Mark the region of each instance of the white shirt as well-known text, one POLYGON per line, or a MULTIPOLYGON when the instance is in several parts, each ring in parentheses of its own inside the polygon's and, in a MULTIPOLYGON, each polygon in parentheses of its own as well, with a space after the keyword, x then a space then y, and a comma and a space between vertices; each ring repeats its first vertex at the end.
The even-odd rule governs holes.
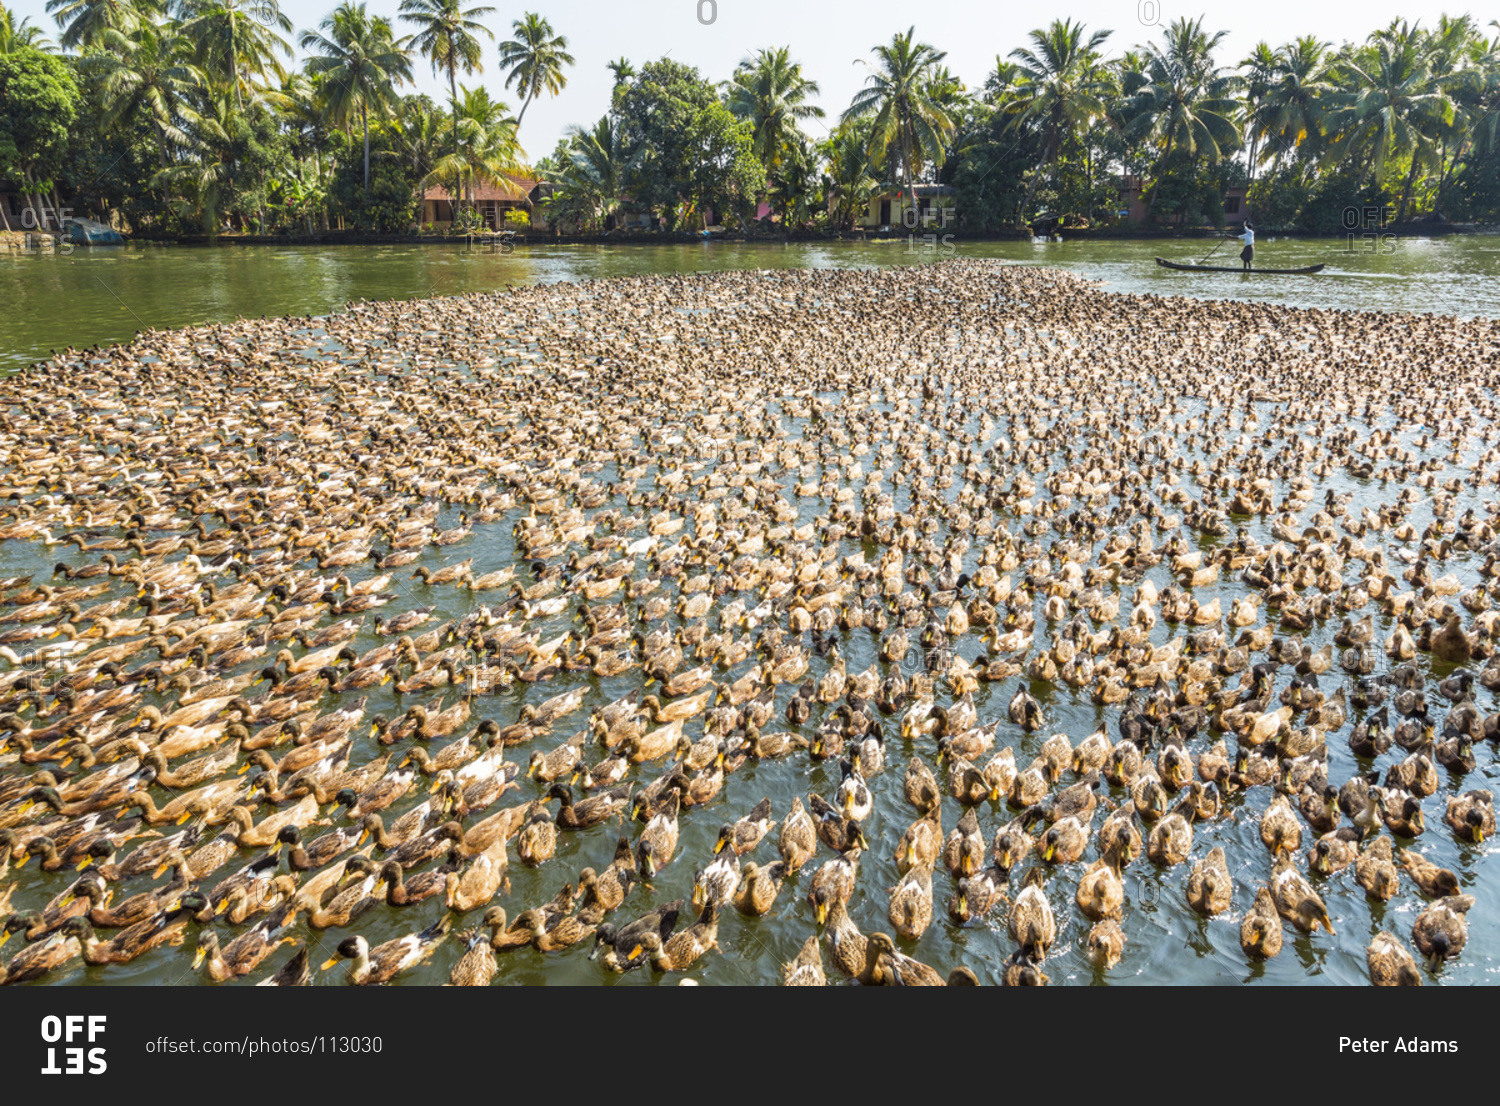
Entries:
POLYGON ((1253 247, 1255 234, 1252 228, 1245 227, 1241 236, 1240 236, 1245 245, 1253 247))

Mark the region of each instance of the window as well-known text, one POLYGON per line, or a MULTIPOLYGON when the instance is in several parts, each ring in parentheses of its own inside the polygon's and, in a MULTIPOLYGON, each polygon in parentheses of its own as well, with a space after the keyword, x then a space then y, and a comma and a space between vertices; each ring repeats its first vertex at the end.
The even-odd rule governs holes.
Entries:
POLYGON ((1226 214, 1237 214, 1240 210, 1240 197, 1236 196, 1226 198, 1225 209, 1226 214))

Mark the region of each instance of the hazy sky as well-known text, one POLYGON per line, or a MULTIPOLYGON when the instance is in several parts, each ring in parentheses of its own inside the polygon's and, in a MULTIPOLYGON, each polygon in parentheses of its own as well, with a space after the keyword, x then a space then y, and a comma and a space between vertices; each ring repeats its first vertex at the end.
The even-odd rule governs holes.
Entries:
MULTIPOLYGON (((914 24, 920 39, 947 53, 946 64, 971 88, 978 88, 995 65, 995 56, 1027 44, 1028 31, 1065 17, 1114 32, 1103 47, 1111 55, 1153 39, 1174 18, 1204 16, 1206 29, 1227 31, 1219 56, 1224 64, 1236 63, 1262 38, 1274 46, 1307 33, 1332 41, 1359 40, 1398 17, 1434 26, 1440 14, 1473 11, 1482 22, 1491 17, 1483 8, 1424 0, 1375 0, 1359 4, 1272 0, 1252 5, 1215 0, 1198 0, 1184 7, 1179 0, 1045 0, 1030 4, 938 4, 872 0, 844 3, 787 0, 647 0, 624 5, 597 0, 538 0, 533 4, 500 6, 484 20, 499 40, 510 37, 511 23, 527 10, 537 10, 568 42, 576 64, 568 70, 568 84, 559 97, 536 100, 527 111, 520 138, 530 158, 547 156, 570 123, 590 125, 607 111, 612 80, 605 63, 623 55, 638 65, 666 54, 697 67, 709 81, 727 80, 738 62, 759 48, 789 45, 804 74, 821 85, 818 101, 831 123, 865 81, 871 48, 914 24)), ((280 0, 299 32, 314 26, 334 8, 338 0, 280 0)), ((484 82, 516 110, 520 99, 500 86, 496 45, 485 42, 484 73, 460 77, 460 83, 484 82)), ((14 12, 57 34, 44 0, 3 0, 14 12)), ((420 59, 416 65, 418 88, 446 101, 447 85, 420 59)), ((400 0, 369 0, 370 11, 390 17, 400 35, 411 28, 396 18, 400 0)), ((806 128, 818 138, 825 132, 815 119, 806 128)))

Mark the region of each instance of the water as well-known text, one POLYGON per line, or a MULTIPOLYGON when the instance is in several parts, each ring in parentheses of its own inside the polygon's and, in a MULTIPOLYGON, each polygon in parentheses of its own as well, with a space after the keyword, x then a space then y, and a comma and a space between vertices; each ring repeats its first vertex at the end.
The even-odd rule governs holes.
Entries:
MULTIPOLYGON (((98 250, 0 261, 7 312, 1 363, 16 368, 63 344, 82 346, 128 338, 141 327, 169 327, 243 315, 327 313, 352 300, 459 294, 517 283, 598 278, 641 272, 904 264, 950 256, 946 251, 889 245, 757 247, 714 243, 699 246, 521 249, 509 255, 426 247, 98 250)), ((1284 953, 1267 964, 1249 964, 1237 945, 1238 921, 1270 867, 1256 827, 1271 792, 1261 787, 1239 802, 1237 819, 1195 827, 1194 859, 1221 843, 1237 881, 1230 914, 1202 920, 1183 901, 1186 865, 1161 872, 1142 858, 1126 871, 1128 942, 1120 965, 1096 974, 1080 952, 1087 925, 1072 904, 1073 887, 1093 853, 1052 873, 1047 890, 1061 928, 1047 971, 1056 983, 1360 983, 1365 981, 1364 948, 1373 933, 1385 927, 1409 944, 1410 924, 1423 902, 1407 882, 1400 897, 1387 905, 1368 903, 1348 870, 1315 883, 1340 931, 1308 938, 1286 926, 1284 953)), ((1321 308, 1437 311, 1500 318, 1500 238, 1402 242, 1393 254, 1341 253, 1324 274, 1309 278, 1176 274, 1157 269, 1150 258, 1202 256, 1182 243, 996 244, 956 247, 958 256, 990 256, 1073 269, 1124 291, 1259 298, 1321 308)), ((690 894, 694 867, 707 862, 718 827, 769 794, 779 821, 795 795, 830 794, 838 781, 838 766, 795 757, 742 768, 709 807, 684 815, 676 858, 653 887, 634 890, 613 921, 631 920, 655 903, 690 894)), ((1468 948, 1429 982, 1490 983, 1499 967, 1500 899, 1486 877, 1493 845, 1460 845, 1441 823, 1441 796, 1495 783, 1494 751, 1480 748, 1480 768, 1463 780, 1445 775, 1439 796, 1424 803, 1430 829, 1416 844, 1429 858, 1458 872, 1466 891, 1477 895, 1468 948)), ((692 975, 706 983, 771 983, 813 929, 805 891, 824 850, 798 880, 787 882, 770 917, 748 920, 727 909, 719 926, 721 953, 706 957, 692 975)), ((915 815, 901 797, 901 772, 914 747, 893 738, 885 771, 871 783, 876 803, 850 915, 865 933, 886 928, 887 889, 897 883, 892 844, 915 815)), ((992 983, 1012 945, 998 916, 956 931, 942 917, 952 882, 940 868, 934 880, 936 921, 920 941, 903 949, 945 970, 962 961, 992 983)), ((560 832, 557 858, 533 872, 512 859, 508 913, 545 902, 584 866, 604 868, 620 831, 636 836, 638 827, 611 824, 583 833, 560 832)), ((644 971, 617 978, 588 961, 588 944, 546 957, 529 949, 501 956, 499 982, 641 985, 676 981, 644 971)), ((1049 715, 1039 734, 1009 737, 1024 765, 1047 734, 1066 731, 1075 742, 1104 724, 1113 740, 1117 708, 1100 708, 1065 687, 1032 686, 1049 715)), ((129 966, 72 967, 48 977, 47 984, 192 983, 190 947, 158 950, 129 966)), ((356 930, 373 944, 424 928, 444 913, 436 899, 409 909, 377 908, 350 930, 309 931, 315 965, 356 930)), ((428 550, 433 564, 474 556, 475 575, 512 563, 515 550, 508 518, 449 550, 428 550)), ((398 570, 401 600, 380 614, 436 602, 438 618, 462 616, 476 604, 468 592, 423 587, 398 570)), ((577 675, 534 686, 521 684, 476 704, 475 715, 510 723, 524 703, 539 701, 569 687, 577 675)), ((5 545, 0 575, 30 572, 43 581, 59 556, 76 565, 93 557, 14 541, 5 545)), ((591 689, 581 710, 531 747, 551 748, 576 730, 589 710, 639 686, 635 672, 616 679, 585 677, 591 689)), ((1291 266, 1328 258, 1343 243, 1270 241, 1261 249, 1261 263, 1291 266)), ((37 905, 59 889, 65 874, 42 874, 34 861, 16 873, 15 908, 37 905)), ((463 949, 451 938, 430 964, 395 981, 401 985, 441 983, 463 949)), ((982 722, 1002 714, 1021 678, 981 686, 974 696, 982 722)), ((874 662, 877 640, 861 629, 841 642, 851 675, 874 662)), ((1338 783, 1362 767, 1346 749, 1347 727, 1329 739, 1329 777, 1338 783)), ((434 700, 436 693, 398 697, 387 688, 371 691, 367 716, 434 700)), ((1395 495, 1373 483, 1334 479, 1334 489, 1357 493, 1351 510, 1395 495)), ((1482 557, 1457 556, 1446 564, 1466 589, 1477 582, 1482 557)), ((1009 813, 1002 804, 980 808, 986 842, 1009 813)), ((1247 589, 1228 575, 1217 589, 1226 608, 1247 589)), ((1336 620, 1304 635, 1315 650, 1331 639, 1336 620)), ((286 948, 238 985, 261 979, 290 955, 286 948)), ((573 625, 561 615, 538 627, 545 639, 573 625)), ((1271 542, 1266 519, 1251 519, 1246 527, 1260 542, 1271 542)), ((773 857, 778 826, 754 854, 763 864, 773 857)), ((945 832, 957 823, 960 808, 948 798, 942 819, 945 832)), ((359 764, 381 750, 359 741, 351 762, 359 764)), ((1186 631, 1163 623, 1152 634, 1159 643, 1186 631)), ((352 644, 361 653, 379 642, 367 629, 352 644)), ((777 698, 777 730, 792 686, 782 685, 777 698)), ((1392 620, 1376 616, 1376 641, 1391 633, 1392 620)), ((447 507, 438 526, 458 525, 458 508, 447 507)), ((803 499, 801 523, 825 505, 803 499)), ((725 684, 744 673, 744 665, 714 676, 725 684)), ((343 966, 315 982, 340 983, 343 966)), ((1419 509, 1409 519, 1420 529, 1430 517, 1419 509)), ((545 791, 523 780, 522 798, 545 791)), ((1160 568, 1150 573, 1160 586, 1171 577, 1160 568)), ((1048 637, 1045 620, 1036 628, 1039 647, 1048 637)), ((395 807, 396 814, 421 797, 414 793, 395 807)))
MULTIPOLYGON (((758 245, 714 242, 656 246, 522 246, 510 253, 460 246, 167 247, 77 248, 70 254, 0 254, 0 372, 22 367, 59 348, 125 341, 138 331, 265 315, 324 315, 353 300, 409 299, 496 290, 514 284, 602 278, 649 273, 796 267, 832 268, 914 264, 952 257, 992 258, 1068 269, 1127 292, 1246 299, 1339 310, 1411 311, 1500 318, 1500 235, 1381 241, 1263 239, 1257 246, 1257 264, 1286 269, 1324 261, 1329 267, 1312 278, 1179 273, 1157 267, 1154 257, 1194 262, 1209 252, 1213 243, 1198 240, 1031 243, 1024 242, 931 244, 919 237, 875 243, 758 245)), ((1237 265, 1233 240, 1214 252, 1209 264, 1237 265)))

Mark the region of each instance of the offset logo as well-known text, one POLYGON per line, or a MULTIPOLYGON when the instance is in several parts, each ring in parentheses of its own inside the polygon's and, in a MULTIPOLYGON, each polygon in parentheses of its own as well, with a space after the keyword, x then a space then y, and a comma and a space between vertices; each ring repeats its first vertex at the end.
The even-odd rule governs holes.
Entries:
POLYGON ((41 1019, 41 1037, 47 1045, 45 1065, 40 1069, 43 1075, 99 1075, 107 1071, 106 1048, 102 1046, 90 1047, 101 1038, 106 1029, 106 1015, 69 1015, 62 1018, 49 1014, 41 1019))

